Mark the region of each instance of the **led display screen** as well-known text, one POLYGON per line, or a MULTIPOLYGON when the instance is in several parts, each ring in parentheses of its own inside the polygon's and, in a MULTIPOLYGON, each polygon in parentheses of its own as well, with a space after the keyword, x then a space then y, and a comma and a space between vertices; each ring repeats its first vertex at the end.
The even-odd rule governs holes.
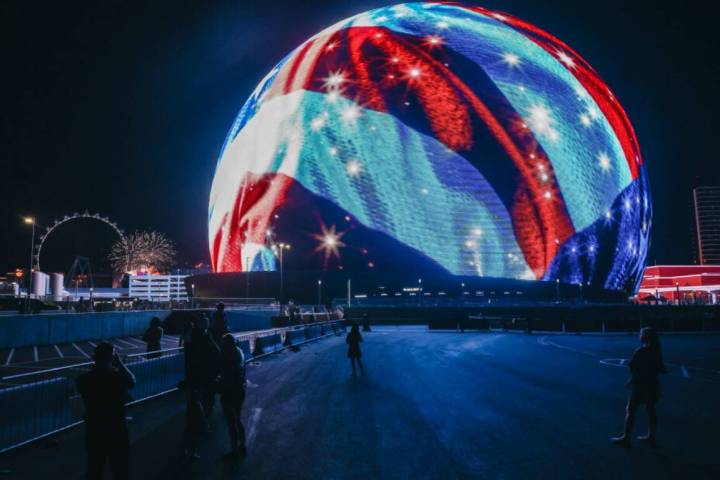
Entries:
POLYGON ((533 280, 555 280, 613 290, 634 289, 641 275, 647 251, 651 209, 645 169, 635 134, 621 105, 593 68, 565 43, 521 19, 476 7, 429 3, 409 3, 372 10, 337 23, 298 46, 267 74, 242 108, 228 134, 217 165, 209 203, 209 243, 215 272, 277 270, 281 255, 292 255, 293 265, 306 270, 344 271, 439 271, 449 274, 533 280))

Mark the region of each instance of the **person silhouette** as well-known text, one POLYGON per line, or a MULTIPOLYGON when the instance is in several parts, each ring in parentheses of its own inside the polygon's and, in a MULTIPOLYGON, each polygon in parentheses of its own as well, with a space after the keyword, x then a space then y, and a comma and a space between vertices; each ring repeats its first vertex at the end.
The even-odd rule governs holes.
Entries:
POLYGON ((352 376, 356 376, 356 361, 359 366, 362 375, 365 376, 364 368, 361 359, 362 354, 359 345, 362 341, 362 337, 357 323, 352 325, 351 329, 346 338, 346 342, 348 345, 348 351, 347 355, 351 362, 352 370, 352 376))
POLYGON ((212 322, 210 328, 210 333, 214 341, 219 344, 223 335, 229 332, 225 312, 225 304, 221 302, 216 305, 216 310, 213 314, 212 318, 212 322))
POLYGON ((164 332, 161 326, 161 320, 157 317, 152 317, 149 328, 145 331, 142 340, 146 342, 148 355, 146 355, 146 359, 156 358, 162 355, 158 352, 161 350, 161 342, 164 332))
POLYGON ((245 430, 241 420, 241 410, 245 398, 246 378, 244 354, 232 334, 226 333, 221 339, 221 363, 219 381, 220 400, 228 429, 231 449, 223 458, 231 460, 238 459, 246 454, 245 435, 245 430))
POLYGON ((112 344, 108 342, 100 342, 95 349, 93 357, 95 362, 90 371, 79 375, 76 381, 77 388, 83 399, 85 410, 84 414, 86 439, 86 476, 87 480, 102 479, 106 460, 109 460, 112 478, 116 480, 129 478, 129 440, 125 414, 125 404, 128 398, 128 392, 135 384, 135 377, 118 357, 112 344))
POLYGON ((631 378, 625 383, 631 390, 627 403, 623 434, 618 437, 611 438, 612 443, 628 448, 637 410, 641 405, 645 405, 648 417, 648 434, 636 438, 654 447, 656 440, 657 422, 656 405, 660 397, 660 386, 658 375, 667 372, 663 362, 661 345, 657 331, 651 327, 645 327, 640 330, 639 339, 642 345, 636 349, 629 364, 631 378))

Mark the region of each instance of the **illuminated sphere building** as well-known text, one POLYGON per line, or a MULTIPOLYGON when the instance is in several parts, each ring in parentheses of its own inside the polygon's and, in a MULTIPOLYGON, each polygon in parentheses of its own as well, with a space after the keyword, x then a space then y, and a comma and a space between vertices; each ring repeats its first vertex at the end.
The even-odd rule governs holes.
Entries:
POLYGON ((636 290, 647 253, 651 208, 645 168, 633 129, 618 100, 592 67, 565 43, 521 19, 480 8, 449 4, 411 3, 371 10, 335 24, 298 46, 269 72, 243 106, 229 132, 218 161, 209 203, 209 243, 215 272, 270 271, 278 269, 280 243, 292 244, 292 266, 298 270, 332 272, 385 272, 544 281, 626 292, 636 290))

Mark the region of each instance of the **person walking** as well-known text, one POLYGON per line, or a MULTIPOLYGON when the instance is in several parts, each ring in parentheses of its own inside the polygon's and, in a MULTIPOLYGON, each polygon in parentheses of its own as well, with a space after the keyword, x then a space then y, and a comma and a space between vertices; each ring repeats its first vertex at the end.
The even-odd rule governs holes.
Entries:
POLYGON ((640 329, 639 339, 642 344, 634 353, 629 364, 631 378, 627 381, 627 385, 631 390, 626 407, 626 413, 623 432, 622 436, 611 438, 612 443, 625 447, 629 447, 637 409, 644 404, 648 417, 648 435, 641 436, 637 439, 655 447, 656 440, 657 422, 656 405, 660 397, 660 386, 658 375, 667 372, 663 362, 661 347, 658 332, 650 326, 640 329))
POLYGON ((221 361, 219 385, 220 400, 228 429, 231 450, 223 457, 228 460, 236 460, 246 455, 245 430, 241 420, 241 410, 245 398, 246 380, 245 357, 235 338, 230 333, 226 333, 221 340, 221 361))
POLYGON ((362 338, 357 322, 352 327, 346 338, 346 342, 348 345, 348 353, 347 355, 351 362, 352 370, 352 376, 356 376, 356 363, 358 364, 362 375, 365 376, 364 368, 361 359, 360 343, 362 342, 362 338))
POLYGON ((225 312, 225 304, 221 302, 216 305, 216 310, 213 314, 212 321, 210 328, 210 332, 212 337, 216 344, 220 344, 221 339, 223 335, 229 332, 225 312))
POLYGON ((164 332, 163 328, 161 326, 161 320, 157 317, 152 317, 149 328, 145 332, 142 339, 147 345, 147 349, 148 355, 146 355, 146 359, 156 358, 162 355, 158 352, 161 350, 161 342, 164 332), (155 352, 157 353, 150 353, 155 352))
POLYGON ((85 409, 84 416, 85 421, 86 469, 86 479, 91 480, 102 479, 105 465, 108 458, 113 480, 127 480, 129 473, 129 439, 125 413, 125 404, 128 398, 128 392, 135 384, 135 377, 122 362, 109 342, 100 342, 94 350, 93 358, 95 362, 90 371, 79 375, 76 381, 77 388, 83 399, 85 409))

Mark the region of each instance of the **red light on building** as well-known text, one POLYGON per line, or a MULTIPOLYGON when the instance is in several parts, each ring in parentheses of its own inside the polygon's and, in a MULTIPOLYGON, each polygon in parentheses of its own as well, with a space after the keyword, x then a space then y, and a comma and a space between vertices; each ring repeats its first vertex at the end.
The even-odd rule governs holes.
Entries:
POLYGON ((663 265, 646 267, 637 296, 640 301, 652 301, 656 299, 662 302, 681 303, 690 303, 717 304, 720 299, 720 265, 663 265))

